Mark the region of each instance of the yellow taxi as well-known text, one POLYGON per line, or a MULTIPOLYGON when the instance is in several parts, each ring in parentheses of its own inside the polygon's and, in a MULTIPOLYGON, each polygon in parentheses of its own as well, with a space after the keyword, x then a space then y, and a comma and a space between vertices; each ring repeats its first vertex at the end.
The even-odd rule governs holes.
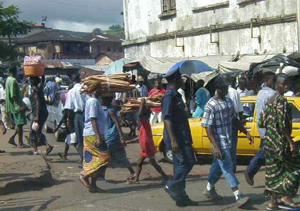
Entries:
MULTIPOLYGON (((238 136, 237 155, 242 156, 253 156, 259 149, 261 140, 258 132, 257 125, 257 118, 255 110, 256 96, 241 97, 242 104, 250 109, 247 115, 245 127, 250 133, 254 140, 254 144, 249 145, 248 141, 243 133, 239 133, 238 136)), ((209 140, 205 129, 201 127, 201 118, 190 118, 189 122, 191 130, 193 142, 193 147, 196 154, 201 155, 212 155, 212 146, 209 140)), ((162 152, 167 160, 171 162, 172 160, 172 153, 167 148, 163 140, 164 123, 159 123, 152 126, 152 129, 154 144, 158 152, 162 152)), ((300 97, 287 97, 289 103, 292 109, 293 121, 293 125, 292 136, 294 141, 296 142, 300 141, 300 97)))

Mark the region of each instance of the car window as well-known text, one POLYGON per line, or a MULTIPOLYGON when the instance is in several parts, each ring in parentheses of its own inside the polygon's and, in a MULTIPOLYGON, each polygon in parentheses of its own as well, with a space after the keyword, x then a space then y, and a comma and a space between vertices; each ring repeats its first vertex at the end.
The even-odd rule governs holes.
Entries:
POLYGON ((247 102, 249 103, 243 103, 243 113, 244 119, 248 122, 253 122, 254 118, 255 103, 247 102))
POLYGON ((291 111, 292 109, 292 119, 293 117, 292 121, 295 122, 300 122, 300 113, 296 106, 291 103, 289 104, 291 111))

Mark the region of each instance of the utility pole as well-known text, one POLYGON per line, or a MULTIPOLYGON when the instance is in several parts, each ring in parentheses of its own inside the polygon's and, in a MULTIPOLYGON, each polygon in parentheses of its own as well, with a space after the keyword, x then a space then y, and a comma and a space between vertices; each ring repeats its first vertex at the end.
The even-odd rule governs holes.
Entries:
POLYGON ((297 0, 297 28, 298 42, 298 51, 300 51, 300 0, 297 0))

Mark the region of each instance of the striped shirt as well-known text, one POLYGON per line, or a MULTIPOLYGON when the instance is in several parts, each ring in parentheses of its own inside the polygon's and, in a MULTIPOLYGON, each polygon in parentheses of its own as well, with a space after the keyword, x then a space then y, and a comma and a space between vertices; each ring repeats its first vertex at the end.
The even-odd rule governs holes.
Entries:
POLYGON ((226 100, 225 101, 221 100, 216 100, 215 98, 211 98, 206 105, 204 111, 203 118, 201 123, 202 127, 206 128, 210 128, 214 130, 215 136, 216 141, 218 142, 221 149, 231 149, 232 145, 232 120, 235 114, 233 102, 230 98, 226 98, 226 100))

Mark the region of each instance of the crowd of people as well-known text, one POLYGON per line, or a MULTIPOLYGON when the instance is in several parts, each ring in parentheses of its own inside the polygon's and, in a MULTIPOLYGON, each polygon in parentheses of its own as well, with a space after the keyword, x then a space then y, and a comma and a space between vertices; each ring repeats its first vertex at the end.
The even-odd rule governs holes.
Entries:
MULTIPOLYGON (((96 183, 97 179, 105 179, 106 168, 127 168, 129 172, 128 183, 138 183, 145 158, 149 158, 151 164, 162 177, 162 181, 165 186, 165 190, 179 207, 198 205, 191 200, 186 191, 186 178, 196 162, 190 126, 188 120, 191 114, 182 87, 182 77, 179 68, 166 73, 165 77, 168 83, 167 89, 163 88, 161 81, 157 80, 149 93, 142 76, 138 76, 136 88, 129 95, 139 97, 164 95, 160 108, 148 108, 145 100, 143 100, 138 111, 131 116, 139 127, 138 139, 140 144, 141 150, 138 156, 136 169, 133 168, 127 157, 125 148, 126 144, 120 121, 118 102, 123 100, 120 92, 115 95, 103 94, 96 87, 90 96, 81 93, 80 75, 72 76, 73 87, 68 91, 64 104, 63 118, 55 130, 59 129, 62 123, 66 125, 65 147, 63 152, 58 155, 63 159, 67 159, 69 146, 73 145, 77 150, 82 168, 79 180, 92 193, 104 192, 96 183), (152 138, 151 125, 157 122, 164 122, 164 140, 172 148, 174 173, 170 179, 155 159, 156 150, 152 138)), ((258 94, 255 108, 260 136, 262 140, 260 150, 251 161, 245 172, 246 181, 249 185, 254 186, 254 177, 262 165, 266 165, 266 185, 265 195, 271 196, 271 202, 266 206, 268 210, 300 208, 293 200, 298 190, 300 174, 299 150, 294 143, 291 137, 291 111, 284 95, 289 92, 289 78, 284 74, 276 75, 270 71, 263 75, 263 83, 258 94)), ((250 199, 242 194, 238 187, 240 183, 236 176, 238 131, 244 133, 252 145, 254 140, 244 126, 244 112, 255 110, 251 104, 242 104, 240 96, 253 95, 253 91, 247 89, 247 81, 244 77, 239 79, 237 89, 235 89, 235 79, 220 74, 214 81, 214 93, 205 88, 205 81, 198 81, 195 96, 195 110, 191 116, 197 118, 202 117, 201 125, 206 131, 212 146, 212 153, 214 158, 203 194, 209 199, 218 200, 222 198, 217 192, 215 186, 223 174, 231 189, 238 207, 244 206, 250 199)), ((0 99, 4 132, 7 125, 7 116, 13 117, 16 130, 13 136, 9 139, 9 143, 20 148, 33 147, 33 155, 40 154, 38 147, 46 145, 46 155, 52 152, 53 147, 47 142, 46 137, 42 132, 43 126, 48 117, 47 104, 45 98, 45 77, 30 77, 30 92, 32 120, 30 127, 29 146, 23 143, 23 127, 27 122, 26 113, 28 106, 22 101, 23 97, 16 80, 16 68, 9 68, 11 76, 7 78, 4 91, 0 90, 0 99), (18 145, 14 142, 18 134, 18 145)), ((47 87, 55 88, 50 81, 47 87)))

